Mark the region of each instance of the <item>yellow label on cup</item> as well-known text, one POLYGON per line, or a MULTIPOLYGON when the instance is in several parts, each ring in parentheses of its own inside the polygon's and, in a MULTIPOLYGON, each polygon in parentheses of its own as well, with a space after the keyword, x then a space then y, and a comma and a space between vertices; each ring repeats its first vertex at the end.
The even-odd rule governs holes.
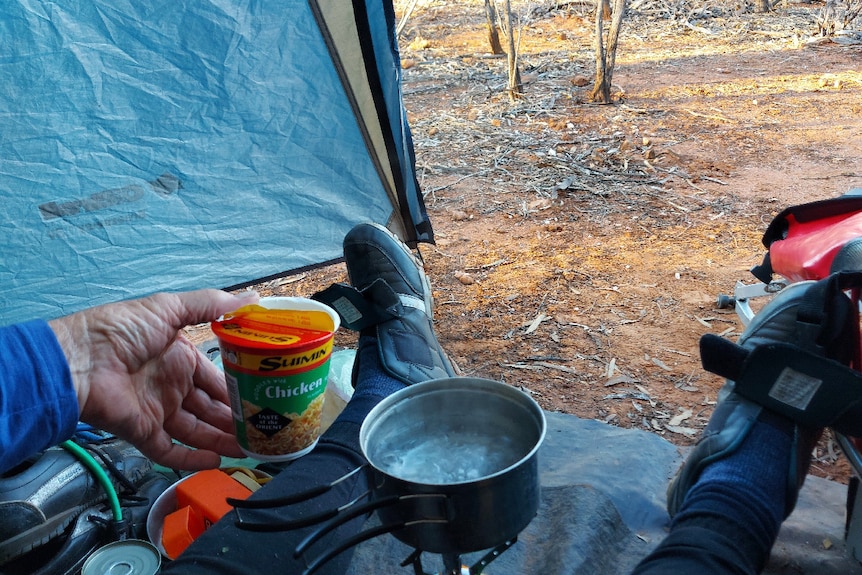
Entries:
MULTIPOLYGON (((338 326, 338 316, 322 304, 311 302, 325 309, 274 309, 266 307, 267 300, 262 300, 262 305, 244 307, 213 322, 212 327, 218 338, 235 421, 237 440, 249 456, 267 460, 293 459, 307 452, 316 444, 320 431, 320 417, 332 351, 334 333, 338 326)), ((297 300, 309 302, 300 298, 274 298, 280 300, 297 300)))
POLYGON ((263 373, 270 373, 278 371, 284 371, 288 372, 300 369, 304 366, 310 366, 328 357, 332 351, 332 341, 330 340, 323 345, 295 353, 283 353, 279 355, 245 353, 237 356, 235 366, 241 369, 256 371, 263 373))

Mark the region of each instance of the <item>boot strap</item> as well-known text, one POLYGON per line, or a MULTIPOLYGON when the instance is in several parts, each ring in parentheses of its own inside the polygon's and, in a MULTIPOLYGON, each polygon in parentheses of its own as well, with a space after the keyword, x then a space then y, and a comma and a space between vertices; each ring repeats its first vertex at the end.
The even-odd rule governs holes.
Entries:
POLYGON ((783 415, 803 426, 811 428, 831 427, 843 434, 857 437, 862 436, 862 374, 842 364, 788 344, 774 344, 764 345, 748 350, 714 334, 705 334, 700 341, 701 358, 704 369, 734 381, 736 393, 768 409, 783 415))
POLYGON ((343 326, 354 331, 360 331, 364 329, 401 316, 405 307, 414 308, 426 313, 425 302, 420 298, 406 294, 398 294, 383 280, 378 278, 362 291, 358 290, 354 287, 343 283, 336 283, 312 295, 312 299, 325 304, 332 308, 339 314, 343 326))

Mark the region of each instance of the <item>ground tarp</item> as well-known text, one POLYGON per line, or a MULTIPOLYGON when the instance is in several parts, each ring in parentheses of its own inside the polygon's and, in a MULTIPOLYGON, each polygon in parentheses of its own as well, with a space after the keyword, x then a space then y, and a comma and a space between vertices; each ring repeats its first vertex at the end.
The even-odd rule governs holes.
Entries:
MULTIPOLYGON (((682 461, 681 451, 660 436, 640 430, 628 430, 568 415, 547 412, 548 428, 546 439, 539 453, 539 460, 543 497, 537 517, 521 534, 517 542, 487 566, 484 572, 490 575, 526 574, 561 575, 625 575, 664 537, 669 519, 664 507, 667 482, 682 461)), ((848 554, 843 538, 846 486, 816 477, 809 477, 802 490, 797 508, 783 526, 766 572, 771 575, 789 574, 845 575, 862 574, 862 566, 848 554)), ((350 575, 357 575, 375 572, 411 573, 410 567, 399 568, 398 563, 408 557, 411 550, 391 536, 383 536, 365 543, 359 548, 351 565, 350 575)), ((439 572, 443 563, 438 555, 424 555, 425 572, 439 572)), ((481 557, 481 553, 465 557, 465 563, 471 565, 481 557)))
POLYGON ((434 240, 414 174, 412 144, 401 100, 400 70, 391 3, 368 0, 277 0, 270 2, 183 0, 140 2, 94 0, 90 2, 18 0, 4 4, 0 61, 0 224, 4 230, 0 268, 0 323, 55 317, 89 306, 165 290, 239 286, 340 259, 343 235, 359 221, 383 222, 409 242, 434 240))

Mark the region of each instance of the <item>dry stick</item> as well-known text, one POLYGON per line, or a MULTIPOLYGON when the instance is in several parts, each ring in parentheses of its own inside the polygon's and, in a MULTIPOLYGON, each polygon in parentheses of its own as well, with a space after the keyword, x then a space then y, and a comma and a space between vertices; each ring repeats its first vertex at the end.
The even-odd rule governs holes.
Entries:
POLYGON ((703 118, 710 119, 718 120, 726 122, 734 122, 736 121, 719 115, 710 115, 698 113, 691 110, 684 110, 688 113, 694 116, 703 118))
POLYGON ((805 180, 827 180, 838 177, 851 178, 862 177, 862 174, 855 173, 851 172, 842 172, 837 174, 826 176, 812 176, 808 177, 804 176, 799 178, 805 180))
POLYGON ((426 196, 448 188, 457 184, 467 179, 481 175, 488 172, 487 168, 482 170, 465 175, 458 179, 454 181, 444 185, 429 189, 427 189, 423 192, 423 196, 426 196))
POLYGON ((695 189, 701 192, 705 192, 707 191, 698 186, 690 179, 685 179, 685 182, 695 189))
POLYGON ((409 18, 416 6, 419 0, 412 0, 407 10, 403 14, 396 29, 396 37, 400 37, 401 34, 409 18))
POLYGON ((708 29, 698 26, 691 24, 688 20, 684 20, 684 25, 693 30, 702 33, 706 35, 714 36, 716 33, 708 29))

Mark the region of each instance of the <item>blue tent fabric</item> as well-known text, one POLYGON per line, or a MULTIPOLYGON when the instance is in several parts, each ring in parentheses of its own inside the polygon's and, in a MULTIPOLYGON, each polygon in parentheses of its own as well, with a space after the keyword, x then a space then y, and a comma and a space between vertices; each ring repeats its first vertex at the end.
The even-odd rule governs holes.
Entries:
POLYGON ((343 235, 360 220, 384 223, 410 243, 434 240, 415 175, 412 144, 401 97, 401 73, 391 3, 360 0, 225 1, 179 0, 139 3, 96 0, 87 3, 17 0, 6 4, 0 26, 4 48, 0 54, 0 196, 4 237, 0 271, 0 323, 55 317, 93 305, 168 290, 241 286, 339 260, 343 235), (353 53, 339 54, 346 40, 358 42, 360 71, 353 53))

